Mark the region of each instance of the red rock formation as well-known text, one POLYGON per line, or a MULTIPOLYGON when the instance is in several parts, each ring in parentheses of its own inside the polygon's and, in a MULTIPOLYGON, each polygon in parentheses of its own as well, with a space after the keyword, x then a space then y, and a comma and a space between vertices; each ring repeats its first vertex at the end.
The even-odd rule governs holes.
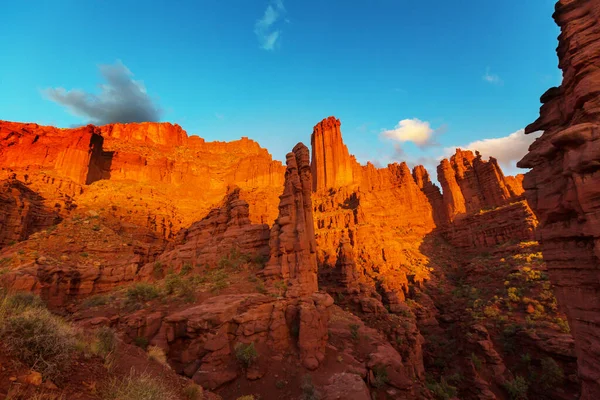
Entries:
POLYGON ((467 215, 463 218, 455 220, 445 231, 446 238, 455 246, 465 249, 473 249, 491 247, 511 241, 529 241, 535 239, 535 229, 537 225, 537 219, 524 199, 492 210, 488 210, 467 215))
MULTIPOLYGON (((316 125, 312 136, 313 152, 311 168, 313 172, 313 199, 320 280, 331 290, 340 289, 354 293, 361 291, 372 292, 377 287, 383 288, 386 302, 390 304, 404 299, 403 291, 408 292, 406 272, 414 266, 425 264, 425 258, 418 251, 419 244, 423 237, 434 229, 440 214, 434 210, 428 196, 434 201, 436 189, 429 180, 426 171, 422 167, 413 175, 405 163, 394 163, 385 168, 377 169, 370 163, 365 166, 359 165, 349 153, 342 140, 339 121, 331 117, 316 125), (375 283, 384 278, 388 283, 377 286, 375 283), (341 167, 335 167, 336 162, 341 163, 341 167)), ((419 273, 418 279, 422 280, 426 275, 423 269, 424 274, 419 273)))
POLYGON ((205 141, 197 137, 189 137, 179 126, 165 123, 113 124, 101 127, 88 126, 75 129, 63 129, 0 121, 0 180, 12 176, 31 183, 31 189, 41 194, 53 208, 55 200, 68 196, 80 207, 89 208, 127 223, 152 229, 166 238, 172 238, 179 229, 201 219, 225 194, 230 185, 241 187, 240 197, 249 203, 251 222, 271 224, 277 214, 277 198, 283 184, 283 167, 255 142, 245 138, 230 143, 205 141))
POLYGON ((600 191, 599 157, 600 133, 600 14, 600 0, 562 0, 557 3, 554 18, 561 29, 558 48, 559 66, 563 72, 563 81, 559 88, 550 88, 541 98, 542 105, 539 119, 526 128, 526 133, 543 130, 544 134, 530 146, 529 152, 517 165, 533 169, 525 175, 524 184, 527 197, 540 222, 538 234, 559 304, 567 314, 575 342, 580 377, 582 381, 582 399, 600 399, 600 329, 597 324, 600 319, 600 284, 598 280, 600 268, 600 225, 599 221, 600 191))
POLYGON ((27 187, 24 183, 14 180, 0 181, 0 248, 9 244, 26 239, 31 234, 46 228, 60 222, 61 218, 59 212, 55 209, 50 209, 45 206, 43 198, 38 194, 27 187))
POLYGON ((312 182, 309 160, 309 150, 300 142, 294 147, 293 152, 287 154, 286 159, 287 167, 285 177, 284 191, 280 198, 279 215, 271 231, 270 245, 271 249, 271 256, 268 264, 264 271, 264 276, 270 279, 283 279, 287 286, 287 296, 294 297, 308 295, 318 290, 317 283, 317 271, 316 248, 311 196, 312 182))
POLYGON ((269 254, 269 227, 265 224, 252 224, 249 218, 249 207, 247 202, 240 199, 240 188, 234 188, 225 196, 220 207, 214 209, 203 219, 193 224, 189 228, 180 230, 174 242, 170 243, 164 253, 158 257, 157 261, 147 265, 140 271, 140 276, 149 278, 155 275, 153 269, 156 262, 163 264, 165 272, 171 268, 178 272, 185 263, 191 266, 204 265, 215 267, 221 259, 234 253, 254 259, 259 258, 266 258, 269 254))
POLYGON ((354 157, 350 155, 347 148, 342 140, 340 127, 341 125, 340 121, 334 117, 328 117, 315 126, 311 138, 312 156, 311 167, 313 182, 313 190, 320 191, 330 188, 337 188, 357 183, 357 179, 354 175, 354 171, 358 165, 354 157))
POLYGON ((447 214, 451 221, 460 215, 479 211, 483 209, 495 208, 508 203, 513 198, 518 195, 518 180, 511 178, 507 181, 495 158, 490 157, 489 161, 484 161, 477 151, 475 156, 471 151, 464 151, 456 148, 456 153, 448 160, 443 160, 438 167, 438 180, 442 186, 444 202, 447 214))

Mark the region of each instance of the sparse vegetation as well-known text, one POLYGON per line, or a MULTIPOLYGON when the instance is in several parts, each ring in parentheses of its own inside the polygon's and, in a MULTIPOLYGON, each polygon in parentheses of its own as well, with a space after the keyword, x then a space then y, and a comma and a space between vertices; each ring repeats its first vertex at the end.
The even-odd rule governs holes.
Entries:
POLYGON ((153 267, 152 274, 155 279, 159 279, 163 277, 164 273, 164 268, 162 262, 158 261, 156 261, 153 265, 153 267))
POLYGON ((109 296, 100 294, 98 295, 94 295, 85 299, 82 303, 83 308, 89 308, 101 306, 108 304, 110 300, 109 296))
POLYGON ((302 395, 302 400, 318 400, 321 398, 321 394, 316 389, 312 381, 312 377, 309 375, 304 375, 303 381, 301 385, 302 395))
POLYGON ((248 367, 258 359, 258 353, 254 345, 254 342, 249 344, 237 343, 235 347, 235 352, 237 360, 242 363, 244 367, 248 367))
POLYGON ((168 366, 167 358, 165 353, 164 353, 163 349, 157 346, 149 346, 147 350, 148 359, 156 361, 162 364, 163 365, 168 366))
POLYGON ((360 326, 357 324, 350 324, 349 327, 352 339, 357 340, 359 337, 359 330, 360 326))
POLYGON ((17 293, 3 298, 0 304, 0 337, 9 352, 29 367, 41 373, 45 379, 60 380, 70 368, 71 362, 71 355, 75 349, 75 334, 70 325, 48 311, 38 297, 29 293, 17 293))
POLYGON ((154 285, 147 283, 136 283, 127 289, 126 294, 128 304, 129 303, 148 302, 146 301, 152 300, 159 297, 160 293, 158 289, 154 285))
POLYGON ((471 353, 470 358, 470 359, 473 364, 473 365, 477 371, 480 371, 482 367, 482 362, 479 358, 475 353, 471 353))
POLYGON ((512 380, 504 382, 504 387, 508 393, 511 400, 527 400, 527 392, 529 387, 528 383, 524 377, 518 375, 512 380))
POLYGON ((193 269, 193 267, 191 263, 189 262, 185 262, 182 266, 180 273, 180 275, 185 276, 189 274, 193 269))
POLYGON ((201 386, 192 383, 183 389, 183 393, 186 399, 189 400, 204 400, 203 389, 201 386))
POLYGON ((389 381, 387 369, 385 365, 378 365, 380 364, 373 366, 372 370, 374 378, 374 379, 371 383, 372 386, 376 388, 380 388, 387 384, 389 381))
POLYGON ((541 360, 541 372, 539 378, 539 382, 542 388, 546 390, 550 390, 563 385, 564 381, 564 371, 558 364, 555 360, 549 357, 547 357, 541 360))
POLYGON ((145 350, 147 349, 149 343, 147 338, 142 336, 137 336, 133 341, 134 344, 139 347, 145 350))
POLYGON ((101 392, 101 396, 102 400, 120 400, 124 399, 131 400, 175 400, 179 397, 157 378, 145 373, 138 375, 133 369, 129 375, 121 379, 112 379, 101 392))
POLYGON ((93 342, 91 344, 92 352, 100 356, 105 360, 116 351, 117 345, 117 338, 115 332, 111 329, 107 327, 100 327, 95 333, 93 342))
POLYGON ((438 400, 446 400, 457 397, 457 390, 455 386, 450 385, 446 379, 443 376, 439 382, 433 381, 431 380, 426 383, 426 387, 431 391, 438 400))

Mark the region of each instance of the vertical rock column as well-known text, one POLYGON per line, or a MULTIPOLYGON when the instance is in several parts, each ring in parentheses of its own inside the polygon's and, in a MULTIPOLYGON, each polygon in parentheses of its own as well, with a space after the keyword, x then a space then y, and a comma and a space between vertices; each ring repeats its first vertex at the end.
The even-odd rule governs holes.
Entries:
POLYGON ((286 159, 287 168, 285 174, 284 193, 280 196, 279 215, 271 230, 270 239, 270 259, 264 271, 264 276, 275 285, 274 280, 281 279, 286 287, 286 297, 296 297, 310 295, 318 290, 317 272, 316 246, 311 195, 312 189, 312 180, 310 168, 309 149, 300 142, 294 148, 292 152, 287 154, 286 159))

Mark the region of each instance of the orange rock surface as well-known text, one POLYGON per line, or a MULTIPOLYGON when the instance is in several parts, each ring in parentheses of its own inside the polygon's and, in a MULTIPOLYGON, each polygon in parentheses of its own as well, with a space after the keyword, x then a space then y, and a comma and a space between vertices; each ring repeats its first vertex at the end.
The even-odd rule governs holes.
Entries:
MULTIPOLYGON (((92 209, 127 223, 148 228, 165 238, 172 238, 179 230, 204 217, 212 207, 222 199, 231 184, 240 187, 240 197, 249 203, 251 222, 271 224, 276 216, 277 198, 281 191, 284 167, 255 142, 245 138, 232 142, 206 142, 201 138, 187 135, 179 126, 165 123, 113 124, 101 127, 89 126, 73 129, 61 129, 30 124, 0 122, 0 179, 14 178, 27 183, 29 188, 44 198, 47 207, 53 209, 57 200, 67 199, 79 207, 92 209)), ((61 215, 68 215, 68 210, 60 209, 61 215)))
POLYGON ((599 170, 600 93, 600 0, 562 0, 557 3, 554 18, 561 29, 558 48, 559 66, 564 74, 561 86, 549 89, 541 98, 542 105, 539 119, 526 128, 526 133, 544 131, 543 135, 530 146, 529 153, 519 162, 519 166, 532 169, 525 175, 524 184, 527 197, 540 222, 538 235, 559 304, 567 314, 575 342, 580 377, 582 381, 582 399, 600 399, 600 329, 597 324, 600 319, 600 284, 598 280, 600 265, 600 178, 599 170))

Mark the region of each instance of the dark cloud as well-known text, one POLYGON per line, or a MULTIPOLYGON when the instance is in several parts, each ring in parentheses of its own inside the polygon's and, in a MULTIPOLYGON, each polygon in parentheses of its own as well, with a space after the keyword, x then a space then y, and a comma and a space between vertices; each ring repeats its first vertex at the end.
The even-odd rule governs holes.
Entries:
POLYGON ((51 100, 65 107, 73 114, 89 119, 89 122, 99 125, 118 122, 124 123, 133 122, 154 122, 160 119, 161 111, 148 94, 142 82, 133 80, 133 75, 129 69, 118 60, 114 65, 99 65, 100 74, 107 83, 100 85, 101 91, 98 95, 75 89, 69 91, 63 88, 49 88, 44 91, 45 95, 51 100))

